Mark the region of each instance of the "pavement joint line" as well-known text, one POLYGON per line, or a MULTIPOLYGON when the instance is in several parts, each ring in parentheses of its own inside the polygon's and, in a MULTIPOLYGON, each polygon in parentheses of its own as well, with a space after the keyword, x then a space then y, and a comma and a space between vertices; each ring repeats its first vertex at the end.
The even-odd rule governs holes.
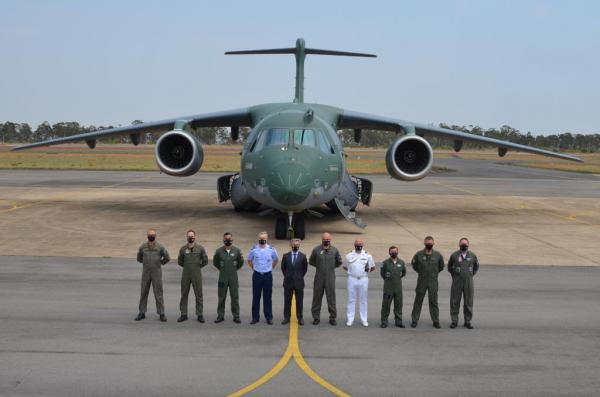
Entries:
MULTIPOLYGON (((235 392, 228 395, 227 397, 239 397, 251 392, 265 384, 271 380, 281 372, 287 365, 292 357, 300 369, 310 378, 316 383, 336 396, 341 397, 350 397, 351 395, 345 392, 328 382, 316 373, 308 364, 303 357, 299 347, 298 336, 298 323, 295 316, 291 316, 290 323, 288 345, 285 352, 277 363, 266 373, 254 382, 235 392)), ((291 306, 291 313, 295 313, 296 301, 293 296, 291 306)))

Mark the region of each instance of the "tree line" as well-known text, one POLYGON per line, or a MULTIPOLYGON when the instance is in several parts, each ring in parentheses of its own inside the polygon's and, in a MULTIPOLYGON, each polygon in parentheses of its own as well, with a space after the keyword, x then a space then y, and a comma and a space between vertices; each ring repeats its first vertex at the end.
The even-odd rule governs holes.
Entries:
MULTIPOLYGON (((546 135, 534 135, 530 132, 524 133, 512 127, 505 125, 498 129, 494 128, 484 129, 478 126, 461 126, 440 124, 441 127, 492 138, 506 140, 516 143, 553 150, 591 153, 600 152, 600 134, 574 134, 570 132, 546 135)), ((39 124, 35 130, 27 123, 16 123, 8 121, 0 124, 0 143, 30 143, 55 138, 66 137, 81 133, 96 131, 115 127, 113 126, 85 126, 75 122, 61 122, 53 124, 46 122, 39 124)), ((396 137, 396 133, 387 131, 369 130, 362 130, 360 143, 354 142, 354 130, 342 130, 339 135, 343 143, 348 146, 381 147, 388 147, 396 137)), ((232 144, 229 128, 200 128, 190 131, 193 135, 206 144, 232 144)), ((434 148, 451 148, 453 142, 436 138, 427 138, 434 148)), ((131 138, 127 135, 103 139, 104 143, 129 143, 131 138)), ((148 133, 141 136, 141 142, 146 143, 155 143, 158 135, 148 133)), ((236 142, 244 142, 251 131, 247 128, 240 128, 240 139, 236 142)), ((486 145, 475 143, 465 143, 464 148, 478 149, 485 148, 486 145)), ((135 120, 131 124, 138 124, 143 121, 135 120)))

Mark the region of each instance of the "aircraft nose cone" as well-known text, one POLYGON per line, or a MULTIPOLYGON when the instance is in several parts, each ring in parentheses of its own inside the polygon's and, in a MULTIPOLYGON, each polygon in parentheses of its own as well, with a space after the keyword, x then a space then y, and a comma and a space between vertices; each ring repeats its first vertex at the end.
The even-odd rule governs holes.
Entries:
POLYGON ((311 184, 310 175, 305 167, 296 163, 284 163, 274 168, 269 181, 269 190, 274 200, 283 205, 295 205, 301 203, 310 194, 311 188, 311 184))

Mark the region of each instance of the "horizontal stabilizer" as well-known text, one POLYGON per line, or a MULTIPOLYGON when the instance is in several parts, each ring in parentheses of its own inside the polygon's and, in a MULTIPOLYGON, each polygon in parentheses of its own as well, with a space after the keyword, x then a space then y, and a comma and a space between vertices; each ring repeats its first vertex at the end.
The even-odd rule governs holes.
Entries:
POLYGON ((273 54, 294 54, 296 61, 296 85, 294 102, 298 103, 302 103, 304 99, 303 95, 304 89, 304 63, 306 55, 312 54, 315 55, 341 56, 358 57, 364 57, 377 58, 374 54, 352 52, 331 50, 308 48, 306 48, 304 39, 298 37, 295 47, 284 48, 266 49, 231 51, 225 52, 225 55, 250 55, 254 54, 258 55, 273 54))
MULTIPOLYGON (((304 50, 304 54, 326 55, 335 56, 367 57, 377 58, 378 57, 374 54, 352 52, 329 50, 321 49, 305 48, 304 50)), ((238 55, 269 54, 296 54, 296 47, 293 48, 264 49, 253 50, 231 51, 225 52, 225 55, 238 55)))

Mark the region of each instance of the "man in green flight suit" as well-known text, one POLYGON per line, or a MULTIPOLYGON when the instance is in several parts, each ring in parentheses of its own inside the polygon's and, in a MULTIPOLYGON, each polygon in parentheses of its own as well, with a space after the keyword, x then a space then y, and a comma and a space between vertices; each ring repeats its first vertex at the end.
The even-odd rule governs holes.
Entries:
POLYGON ((219 270, 218 289, 218 300, 217 317, 214 322, 219 323, 224 321, 225 308, 225 304, 228 288, 230 294, 232 315, 235 323, 241 323, 240 314, 238 280, 237 271, 243 266, 244 260, 241 250, 234 246, 232 233, 226 232, 223 236, 223 246, 218 248, 215 252, 213 259, 213 265, 219 270))
POLYGON ((165 322, 167 321, 164 310, 164 306, 162 280, 162 272, 161 267, 170 261, 170 257, 168 251, 160 244, 156 240, 156 230, 151 228, 147 233, 147 237, 148 241, 142 244, 139 249, 137 255, 137 261, 143 264, 141 283, 141 295, 139 303, 139 312, 135 320, 139 321, 145 318, 145 314, 147 307, 147 303, 150 286, 152 286, 156 302, 156 306, 160 321, 165 322))
POLYGON ((205 249, 199 244, 195 242, 196 232, 190 229, 186 233, 187 243, 179 249, 178 263, 183 269, 181 283, 181 292, 180 309, 181 315, 177 321, 182 322, 188 319, 187 313, 188 307, 188 297, 190 290, 190 284, 193 288, 195 296, 197 320, 202 323, 206 322, 203 316, 203 303, 202 280, 201 268, 207 265, 208 261, 207 255, 205 249))
POLYGON ((418 323, 425 294, 428 293, 429 309, 434 328, 441 328, 439 321, 438 292, 438 274, 444 269, 444 261, 442 256, 438 251, 433 250, 434 242, 434 238, 428 235, 424 240, 425 248, 415 254, 411 262, 413 268, 418 274, 415 298, 412 313, 412 320, 411 327, 415 328, 418 323))
POLYGON ((450 257, 448 263, 448 270, 452 276, 452 280, 450 300, 450 312, 452 322, 450 328, 457 328, 461 299, 464 295, 464 301, 463 312, 465 321, 464 326, 469 329, 473 328, 471 323, 473 312, 474 284, 473 277, 477 272, 479 268, 479 264, 477 256, 469 249, 469 241, 465 236, 459 240, 459 250, 454 252, 450 257))
POLYGON ((331 245, 331 234, 326 232, 322 236, 322 244, 313 248, 309 261, 309 265, 316 267, 316 272, 314 280, 313 289, 312 313, 313 317, 313 325, 320 324, 320 314, 322 303, 323 294, 326 293, 329 315, 329 323, 334 326, 337 325, 336 316, 337 318, 335 291, 335 268, 342 266, 342 259, 337 248, 331 245))
POLYGON ((402 320, 402 307, 403 303, 402 296, 402 279, 406 274, 406 266, 403 260, 398 257, 398 248, 392 245, 389 249, 389 258, 382 263, 380 272, 381 276, 384 280, 382 308, 381 309, 381 328, 386 328, 388 325, 388 318, 392 301, 394 302, 394 310, 395 326, 404 328, 402 320))

